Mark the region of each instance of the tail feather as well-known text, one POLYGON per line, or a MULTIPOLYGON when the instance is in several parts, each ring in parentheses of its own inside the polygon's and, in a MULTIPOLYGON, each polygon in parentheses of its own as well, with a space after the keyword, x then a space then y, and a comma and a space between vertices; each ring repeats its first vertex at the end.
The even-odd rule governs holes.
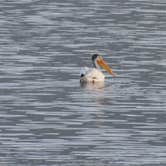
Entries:
POLYGON ((85 75, 89 70, 89 68, 87 67, 82 67, 80 71, 80 75, 81 77, 85 75))

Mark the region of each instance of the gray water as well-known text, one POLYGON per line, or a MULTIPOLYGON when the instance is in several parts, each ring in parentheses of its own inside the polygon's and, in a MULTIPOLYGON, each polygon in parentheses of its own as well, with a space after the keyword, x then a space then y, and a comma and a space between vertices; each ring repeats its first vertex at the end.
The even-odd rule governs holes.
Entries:
POLYGON ((166 166, 166 29, 166 0, 73 0, 69 1, 65 0, 1 0, 0 5, 0 166, 49 166, 53 165, 60 166, 166 166), (79 75, 80 67, 91 66, 91 57, 92 53, 100 53, 118 76, 113 78, 105 72, 106 80, 104 85, 89 85, 81 86, 79 82, 79 75))

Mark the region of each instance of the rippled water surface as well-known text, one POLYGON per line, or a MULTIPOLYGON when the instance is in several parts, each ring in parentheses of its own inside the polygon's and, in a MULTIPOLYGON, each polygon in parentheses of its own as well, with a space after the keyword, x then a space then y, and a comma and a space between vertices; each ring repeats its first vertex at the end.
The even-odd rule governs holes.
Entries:
POLYGON ((66 166, 166 166, 166 161, 166 0, 73 0, 69 1, 65 0, 1 0, 0 11, 0 166, 47 166, 51 165, 66 166), (101 53, 118 77, 113 78, 107 74, 105 85, 95 85, 80 86, 79 77, 80 66, 91 66, 91 57, 92 53, 101 53))

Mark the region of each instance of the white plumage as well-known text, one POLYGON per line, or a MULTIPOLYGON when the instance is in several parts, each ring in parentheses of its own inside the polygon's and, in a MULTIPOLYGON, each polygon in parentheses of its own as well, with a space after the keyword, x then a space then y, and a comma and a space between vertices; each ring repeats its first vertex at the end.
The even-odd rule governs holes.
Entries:
POLYGON ((80 73, 81 77, 80 81, 83 82, 90 82, 94 83, 97 82, 101 82, 101 81, 103 82, 105 78, 104 74, 99 70, 95 68, 91 68, 85 67, 83 68, 82 68, 80 73))
POLYGON ((91 83, 100 82, 104 82, 105 78, 104 74, 100 71, 100 67, 102 67, 104 69, 110 74, 114 76, 115 76, 115 75, 109 66, 106 64, 101 55, 97 54, 94 54, 92 57, 92 61, 94 68, 91 68, 85 67, 81 69, 80 76, 81 76, 80 81, 82 83, 86 83, 90 82, 91 83))

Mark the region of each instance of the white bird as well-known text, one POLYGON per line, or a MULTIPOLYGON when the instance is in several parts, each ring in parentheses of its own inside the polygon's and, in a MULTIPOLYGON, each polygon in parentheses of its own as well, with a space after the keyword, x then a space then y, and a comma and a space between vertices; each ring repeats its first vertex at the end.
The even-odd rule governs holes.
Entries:
POLYGON ((94 67, 92 68, 85 67, 81 69, 80 76, 81 74, 80 81, 82 83, 91 83, 100 82, 104 82, 105 78, 104 74, 100 71, 101 66, 104 69, 110 74, 114 76, 115 76, 115 75, 110 67, 106 64, 101 55, 97 54, 94 54, 92 57, 92 62, 94 67))

